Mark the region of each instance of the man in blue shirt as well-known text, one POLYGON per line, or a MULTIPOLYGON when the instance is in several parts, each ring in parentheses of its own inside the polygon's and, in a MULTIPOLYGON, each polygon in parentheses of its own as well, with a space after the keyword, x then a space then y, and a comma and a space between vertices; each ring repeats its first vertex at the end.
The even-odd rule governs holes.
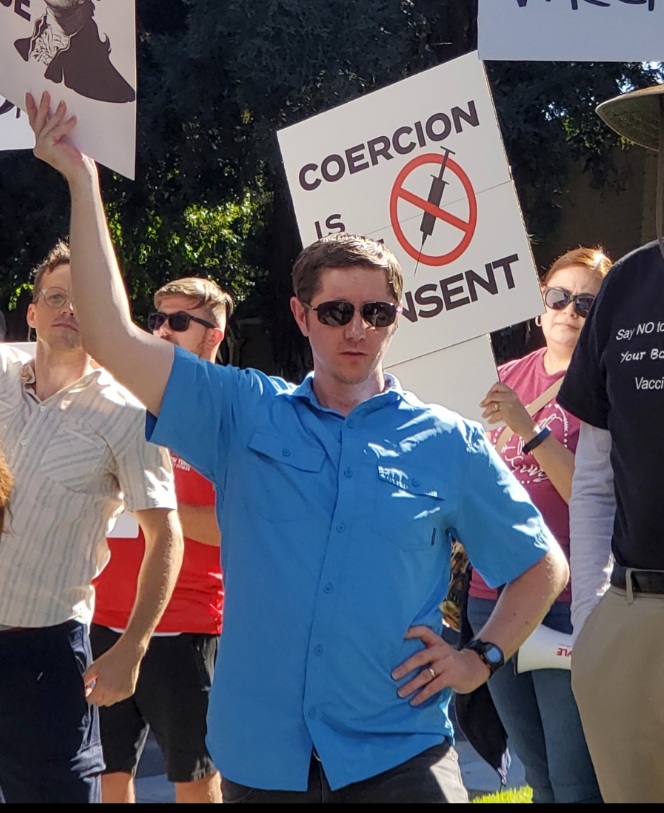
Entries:
POLYGON ((126 294, 107 228, 95 164, 62 139, 76 126, 62 104, 51 116, 47 94, 38 106, 30 96, 26 106, 38 142, 34 153, 66 176, 72 197, 71 245, 78 318, 88 350, 142 400, 152 415, 147 431, 151 440, 167 446, 216 484, 226 583, 224 628, 208 715, 208 748, 222 775, 224 802, 466 802, 448 711, 451 690, 468 693, 483 683, 537 626, 568 579, 566 559, 524 491, 485 440, 482 428, 439 406, 423 404, 382 370, 382 362, 397 325, 403 281, 397 258, 378 241, 346 234, 327 237, 302 251, 293 268, 292 315, 311 345, 315 369, 298 387, 260 372, 213 365, 147 334, 132 323, 126 294), (448 586, 451 536, 461 539, 473 564, 491 586, 506 584, 497 607, 478 637, 460 652, 443 640, 439 606, 448 586))

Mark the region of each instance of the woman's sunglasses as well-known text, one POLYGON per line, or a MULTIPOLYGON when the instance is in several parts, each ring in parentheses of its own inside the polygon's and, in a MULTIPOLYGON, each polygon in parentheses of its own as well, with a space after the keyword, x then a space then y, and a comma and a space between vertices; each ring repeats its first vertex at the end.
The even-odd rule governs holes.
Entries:
MULTIPOLYGON (((343 326, 350 323, 357 308, 353 303, 345 301, 327 301, 314 307, 307 303, 302 303, 306 308, 316 312, 319 322, 328 326, 343 326)), ((402 306, 388 302, 377 301, 365 303, 358 308, 364 322, 368 323, 372 327, 388 327, 394 323, 398 313, 402 312, 402 306)))
POLYGON ((213 330, 217 326, 210 322, 183 311, 167 314, 160 312, 156 312, 149 314, 147 321, 148 330, 152 332, 160 329, 166 321, 173 332, 184 332, 188 330, 191 320, 213 330))
POLYGON ((564 310, 572 301, 576 312, 581 318, 585 318, 589 315, 590 309, 596 297, 590 294, 584 294, 574 295, 569 291, 562 288, 550 287, 545 289, 544 294, 544 301, 547 307, 553 310, 564 310))

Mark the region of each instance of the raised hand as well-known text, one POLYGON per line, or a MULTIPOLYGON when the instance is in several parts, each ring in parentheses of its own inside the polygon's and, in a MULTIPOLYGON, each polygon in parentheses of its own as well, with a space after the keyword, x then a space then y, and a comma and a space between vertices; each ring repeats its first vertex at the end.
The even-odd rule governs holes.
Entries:
POLYGON ((72 134, 76 126, 77 120, 75 116, 67 117, 67 106, 62 100, 53 113, 51 109, 51 98, 49 92, 43 92, 38 105, 31 93, 26 94, 26 111, 30 125, 35 135, 36 144, 34 150, 34 155, 56 169, 69 180, 79 171, 89 169, 93 162, 71 143, 68 137, 72 134))

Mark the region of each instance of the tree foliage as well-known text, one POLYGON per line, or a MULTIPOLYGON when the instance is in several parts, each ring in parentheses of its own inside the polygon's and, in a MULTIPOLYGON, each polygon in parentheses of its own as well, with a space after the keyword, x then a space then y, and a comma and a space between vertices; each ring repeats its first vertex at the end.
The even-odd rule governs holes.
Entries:
MULTIPOLYGON (((188 273, 209 274, 235 288, 241 301, 238 315, 263 315, 271 333, 276 372, 299 377, 308 363, 306 348, 289 315, 290 266, 301 247, 276 139, 276 130, 475 49, 477 0, 227 0, 138 0, 139 97, 137 179, 133 183, 102 169, 102 183, 116 245, 138 316, 146 312, 153 289, 168 279, 188 273)), ((486 65, 506 146, 527 223, 535 243, 551 226, 572 165, 581 158, 596 184, 618 182, 610 155, 618 141, 593 112, 597 103, 627 88, 649 85, 661 77, 658 70, 639 64, 494 62, 486 65)), ((63 181, 28 154, 0 154, 0 203, 3 227, 0 233, 0 295, 6 300, 27 278, 27 271, 67 229, 68 201, 63 181)))

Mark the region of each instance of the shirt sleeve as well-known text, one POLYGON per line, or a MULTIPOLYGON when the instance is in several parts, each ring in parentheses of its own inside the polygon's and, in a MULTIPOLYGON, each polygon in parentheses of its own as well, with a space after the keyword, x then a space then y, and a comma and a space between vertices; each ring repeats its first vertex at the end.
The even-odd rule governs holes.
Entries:
POLYGON ((148 442, 144 435, 144 410, 137 409, 131 430, 134 434, 133 442, 125 444, 125 452, 117 460, 117 476, 124 498, 126 510, 130 511, 157 508, 173 509, 177 506, 171 457, 167 449, 148 442))
POLYGON ((558 403, 582 421, 601 429, 608 429, 609 402, 607 392, 606 372, 602 356, 602 350, 606 345, 610 328, 610 316, 612 309, 610 302, 611 280, 607 277, 583 327, 557 397, 558 403))
POLYGON ((611 440, 609 432, 582 422, 578 442, 570 503, 570 562, 572 593, 571 613, 574 637, 578 635, 588 617, 608 587, 613 562, 611 543, 616 504, 613 483, 613 473, 610 461, 611 440))
POLYGON ((472 426, 466 452, 466 461, 460 485, 460 508, 455 531, 467 552, 471 563, 489 587, 496 587, 515 579, 541 559, 552 546, 558 544, 526 491, 485 438, 482 428, 472 426))
POLYGON ((259 371, 219 365, 202 359, 176 346, 174 362, 161 405, 158 418, 148 413, 146 423, 146 435, 149 441, 166 446, 193 466, 199 473, 219 487, 225 480, 232 443, 246 444, 263 409, 269 409, 272 395, 290 388, 282 379, 267 376, 259 371))

